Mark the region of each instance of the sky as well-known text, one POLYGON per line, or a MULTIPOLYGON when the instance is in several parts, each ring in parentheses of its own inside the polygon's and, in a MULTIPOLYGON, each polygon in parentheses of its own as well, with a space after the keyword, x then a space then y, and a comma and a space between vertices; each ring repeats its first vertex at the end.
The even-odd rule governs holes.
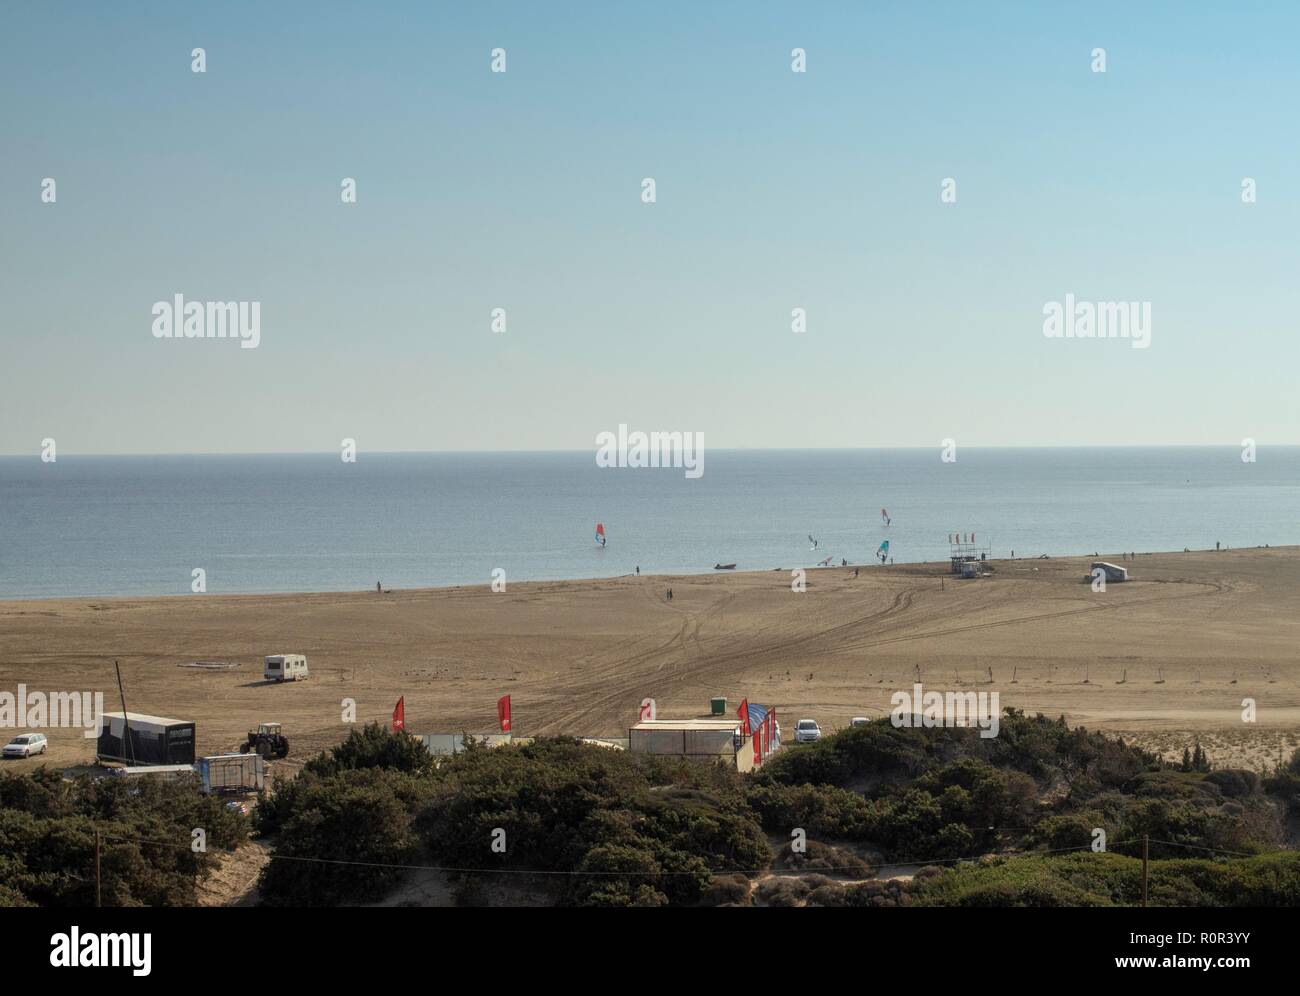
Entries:
POLYGON ((349 438, 369 451, 593 449, 597 433, 618 428, 700 432, 711 447, 1009 446, 1300 443, 1298 298, 1300 10, 1295 4, 767 3, 711 3, 5 4, 0 24, 0 453, 37 455, 47 437, 64 453, 325 452, 349 438), (155 338, 153 305, 180 294, 187 300, 259 302, 258 348, 220 339, 155 338), (1149 302, 1151 342, 1044 337, 1045 304, 1075 300, 1149 302), (356 204, 341 200, 343 177, 356 179, 356 204), (792 49, 806 50, 806 73, 791 72, 792 49), (794 308, 806 309, 807 332, 791 331, 794 308), (193 48, 204 48, 207 72, 192 72, 193 48), (56 180, 56 202, 42 202, 43 179, 56 180), (495 48, 506 50, 506 72, 491 72, 495 48), (490 329, 495 308, 506 309, 506 331, 490 329), (1242 202, 1245 177, 1256 181, 1256 202, 1242 202), (940 198, 945 178, 956 181, 955 203, 940 198), (1105 49, 1106 72, 1094 72, 1094 48, 1105 49))

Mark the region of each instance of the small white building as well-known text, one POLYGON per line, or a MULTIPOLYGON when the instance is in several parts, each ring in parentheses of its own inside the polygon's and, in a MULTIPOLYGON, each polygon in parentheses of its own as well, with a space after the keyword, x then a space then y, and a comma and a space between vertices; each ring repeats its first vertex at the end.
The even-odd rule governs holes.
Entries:
POLYGON ((1100 569, 1104 572, 1104 577, 1107 582, 1124 582, 1128 580, 1128 572, 1126 568, 1111 563, 1098 561, 1091 564, 1090 573, 1090 577, 1095 577, 1096 571, 1100 569))

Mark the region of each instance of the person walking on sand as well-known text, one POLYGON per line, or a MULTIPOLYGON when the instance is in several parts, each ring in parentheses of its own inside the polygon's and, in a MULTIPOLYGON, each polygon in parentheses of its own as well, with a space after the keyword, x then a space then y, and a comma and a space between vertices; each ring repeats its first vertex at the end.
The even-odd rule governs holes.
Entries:
POLYGON ((377 593, 382 593, 382 585, 381 581, 377 581, 376 587, 377 593))
POLYGON ((636 568, 636 575, 639 576, 640 572, 639 565, 637 565, 636 568))
POLYGON ((666 596, 668 601, 671 601, 673 598, 673 593, 671 588, 668 588, 666 596))

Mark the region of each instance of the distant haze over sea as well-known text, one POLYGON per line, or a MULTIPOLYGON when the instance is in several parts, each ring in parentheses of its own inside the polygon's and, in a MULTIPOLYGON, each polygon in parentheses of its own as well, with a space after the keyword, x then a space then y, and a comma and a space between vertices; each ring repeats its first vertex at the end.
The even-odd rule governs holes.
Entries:
POLYGON ((508 582, 655 573, 709 572, 715 563, 736 563, 738 570, 809 567, 829 556, 868 566, 885 538, 897 563, 946 559, 950 532, 973 533, 994 557, 1137 552, 1300 543, 1300 447, 1260 447, 1255 463, 1243 463, 1239 447, 958 449, 956 463, 942 463, 939 447, 921 450, 707 451, 702 478, 688 480, 680 469, 599 468, 591 451, 558 453, 372 454, 362 451, 353 465, 336 455, 62 456, 50 465, 36 457, 0 457, 0 598, 189 594, 193 569, 205 570, 208 594, 374 589, 489 584, 494 568, 503 568, 508 582), (593 541, 597 522, 605 524, 607 547, 593 541))

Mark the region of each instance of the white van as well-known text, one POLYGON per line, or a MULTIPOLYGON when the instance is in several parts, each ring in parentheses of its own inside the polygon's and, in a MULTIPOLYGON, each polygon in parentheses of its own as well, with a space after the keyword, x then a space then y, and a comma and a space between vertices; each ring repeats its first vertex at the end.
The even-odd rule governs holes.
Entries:
POLYGON ((296 654, 267 655, 264 659, 264 676, 267 680, 284 681, 295 681, 309 677, 308 665, 304 655, 296 654))

